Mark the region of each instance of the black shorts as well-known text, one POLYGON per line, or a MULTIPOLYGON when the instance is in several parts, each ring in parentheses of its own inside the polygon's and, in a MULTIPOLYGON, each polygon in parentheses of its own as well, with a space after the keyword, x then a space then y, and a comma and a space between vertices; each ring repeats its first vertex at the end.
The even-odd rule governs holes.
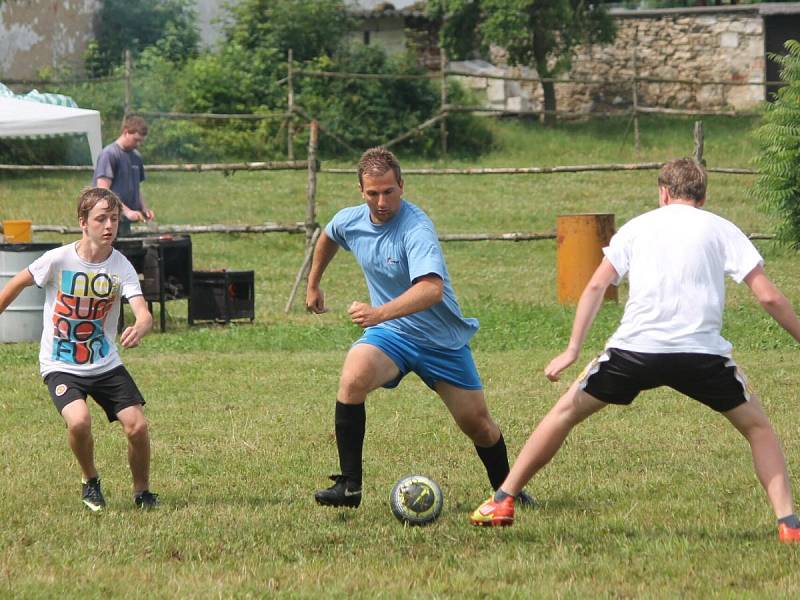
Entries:
POLYGON ((117 413, 126 408, 136 405, 144 405, 145 401, 134 381, 124 366, 120 365, 108 372, 94 376, 81 376, 64 372, 51 372, 44 379, 54 404, 60 414, 69 403, 79 399, 85 400, 89 394, 104 410, 110 422, 117 420, 117 413))
POLYGON ((641 391, 667 385, 719 412, 726 412, 748 401, 751 394, 744 375, 731 358, 716 355, 696 353, 643 353, 611 348, 602 353, 587 366, 578 378, 580 388, 590 395, 606 403, 629 405, 641 391))

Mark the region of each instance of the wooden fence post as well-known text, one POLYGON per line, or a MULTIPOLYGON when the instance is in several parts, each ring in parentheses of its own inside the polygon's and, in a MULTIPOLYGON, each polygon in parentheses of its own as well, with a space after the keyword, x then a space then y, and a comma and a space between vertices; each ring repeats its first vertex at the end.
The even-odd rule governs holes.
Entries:
POLYGON ((316 195, 318 163, 317 156, 319 132, 318 122, 314 119, 309 123, 308 164, 307 204, 306 221, 305 219, 306 230, 306 244, 310 242, 313 231, 317 228, 316 217, 316 195))
POLYGON ((693 138, 694 136, 694 160, 699 164, 705 166, 705 161, 703 157, 704 147, 704 130, 702 121, 696 121, 694 124, 693 138))
POLYGON ((641 148, 638 112, 638 62, 637 57, 638 35, 638 27, 636 27, 634 35, 633 54, 632 58, 633 66, 632 103, 634 131, 635 152, 638 158, 641 148))
MULTIPOLYGON (((441 89, 441 112, 446 114, 446 108, 448 101, 446 69, 447 71, 447 56, 445 48, 440 48, 441 89)), ((447 157, 448 147, 447 141, 448 136, 446 119, 446 115, 440 122, 440 132, 442 153, 443 157, 447 157)))
POLYGON ((293 51, 289 48, 288 53, 287 84, 287 109, 288 114, 287 121, 287 160, 291 161, 294 160, 294 151, 293 147, 294 141, 294 125, 293 123, 294 113, 293 70, 293 51))
POLYGON ((307 210, 305 224, 306 238, 304 260, 297 274, 285 308, 285 314, 290 312, 300 285, 308 276, 311 267, 315 245, 321 232, 321 228, 316 222, 316 201, 317 173, 318 169, 317 158, 318 134, 319 129, 317 121, 312 119, 309 124, 310 128, 308 150, 308 174, 307 197, 307 210))
POLYGON ((132 98, 132 62, 130 50, 126 48, 124 54, 124 68, 125 72, 124 81, 124 94, 123 121, 127 117, 131 110, 132 98))

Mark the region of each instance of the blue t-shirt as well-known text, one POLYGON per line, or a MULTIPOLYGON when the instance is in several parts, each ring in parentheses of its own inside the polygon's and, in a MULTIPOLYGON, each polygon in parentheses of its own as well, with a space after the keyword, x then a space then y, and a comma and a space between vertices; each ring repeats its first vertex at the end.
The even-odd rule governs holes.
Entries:
POLYGON ((93 176, 92 185, 96 187, 98 178, 103 177, 111 180, 111 189, 130 210, 141 211, 142 205, 140 195, 140 182, 144 180, 144 167, 142 158, 138 150, 125 151, 114 141, 104 148, 99 157, 93 176))
POLYGON ((380 306, 396 298, 408 290, 415 279, 434 273, 443 280, 443 300, 427 309, 380 324, 401 333, 422 346, 455 350, 465 345, 478 329, 478 319, 463 317, 454 293, 434 225, 424 212, 412 203, 403 200, 399 212, 386 224, 374 224, 370 219, 368 206, 364 204, 340 210, 326 227, 326 234, 341 247, 353 254, 364 272, 372 306, 380 306))

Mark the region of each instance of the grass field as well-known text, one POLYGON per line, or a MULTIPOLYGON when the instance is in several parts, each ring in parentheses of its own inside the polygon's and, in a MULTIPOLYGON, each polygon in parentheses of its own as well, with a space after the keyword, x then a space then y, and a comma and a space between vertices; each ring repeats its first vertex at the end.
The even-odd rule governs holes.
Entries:
MULTIPOLYGON (((578 428, 555 460, 529 487, 540 503, 508 530, 470 528, 466 516, 489 492, 482 468, 468 439, 458 432, 438 399, 412 375, 394 392, 378 391, 368 400, 364 503, 356 512, 317 508, 310 494, 338 469, 333 431, 333 405, 341 360, 359 330, 344 315, 349 301, 368 297, 360 273, 349 255, 340 252, 322 282, 332 311, 324 315, 305 314, 301 297, 290 316, 282 312, 303 253, 302 235, 193 235, 194 267, 256 270, 256 323, 187 327, 185 301, 168 304, 168 333, 152 333, 141 346, 122 355, 147 399, 153 446, 152 482, 164 505, 156 513, 140 514, 132 508, 123 434, 93 407, 96 454, 110 508, 102 515, 87 514, 79 500, 79 472, 66 444, 65 431, 37 374, 35 344, 0 345, 0 411, 2 415, 0 512, 0 597, 162 598, 371 597, 545 597, 796 597, 800 552, 777 544, 773 516, 752 470, 747 444, 717 415, 665 389, 645 394, 629 409, 610 408, 578 428), (387 497, 396 478, 414 471, 434 477, 445 491, 445 510, 440 520, 428 528, 403 527, 391 516, 387 497)), ((555 242, 450 242, 443 247, 464 313, 482 320, 473 345, 493 415, 503 429, 512 456, 577 371, 574 367, 560 384, 549 384, 540 372, 567 341, 573 310, 555 303, 555 242)), ((655 171, 547 176, 407 177, 406 196, 429 212, 441 233, 551 231, 559 213, 612 212, 618 225, 656 205, 655 171)), ((304 219, 305 173, 152 174, 143 188, 161 223, 251 223, 304 219)), ((758 308, 744 286, 730 285, 725 330, 784 443, 791 470, 800 462, 795 343, 758 308)), ((480 162, 488 167, 635 161, 624 121, 600 121, 543 131, 536 125, 498 124, 499 145, 480 162)), ((73 200, 86 175, 0 175, 0 218, 32 218, 36 223, 73 224, 73 200)), ((746 196, 751 177, 711 175, 708 208, 737 222, 745 232, 770 231, 775 224, 746 196)), ((756 149, 747 134, 752 121, 707 120, 706 158, 714 166, 747 166, 756 149)), ((692 152, 689 120, 643 120, 643 160, 664 160, 692 152)), ((800 269, 795 252, 760 240, 768 272, 792 300, 800 297, 800 269)), ((321 175, 318 192, 320 221, 358 200, 353 176, 321 175)), ((580 362, 600 349, 621 315, 623 303, 603 306, 580 362)), ((405 167, 429 165, 401 155, 405 167)))

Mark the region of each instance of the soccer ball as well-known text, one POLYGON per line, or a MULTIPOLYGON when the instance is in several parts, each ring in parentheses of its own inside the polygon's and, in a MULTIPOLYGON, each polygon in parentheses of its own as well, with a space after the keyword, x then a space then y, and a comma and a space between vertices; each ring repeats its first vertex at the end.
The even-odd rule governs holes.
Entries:
POLYGON ((411 525, 426 525, 437 519, 442 512, 443 504, 443 496, 442 491, 438 484, 429 478, 421 475, 408 475, 397 481, 392 489, 390 497, 390 504, 392 512, 401 522, 411 525))

